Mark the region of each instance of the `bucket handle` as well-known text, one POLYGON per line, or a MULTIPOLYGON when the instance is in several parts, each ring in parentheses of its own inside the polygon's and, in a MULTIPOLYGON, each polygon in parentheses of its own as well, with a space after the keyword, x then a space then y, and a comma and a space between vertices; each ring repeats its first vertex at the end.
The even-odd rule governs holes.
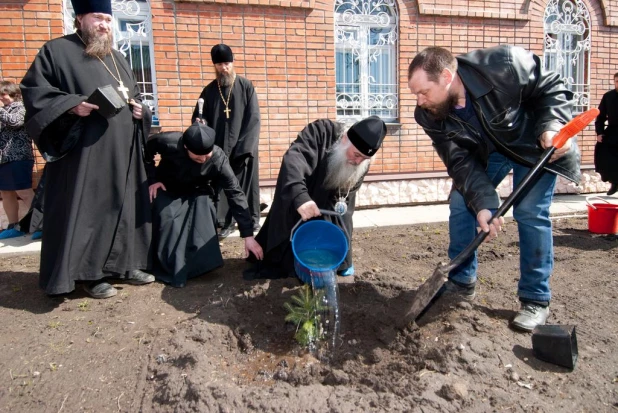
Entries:
POLYGON ((598 196, 587 196, 586 198, 586 202, 589 206, 595 210, 597 209, 593 204, 589 202, 589 199, 598 199, 604 202, 609 204, 610 202, 598 196))
MULTIPOLYGON (((323 209, 319 209, 320 213, 323 215, 328 215, 338 217, 341 219, 342 214, 332 211, 323 209)), ((293 227, 290 234, 290 242, 292 242, 292 240, 294 232, 303 221, 301 218, 293 227)), ((345 226, 342 221, 341 223, 341 227, 346 236, 346 238, 348 242, 348 249, 350 245, 350 237, 345 226)))

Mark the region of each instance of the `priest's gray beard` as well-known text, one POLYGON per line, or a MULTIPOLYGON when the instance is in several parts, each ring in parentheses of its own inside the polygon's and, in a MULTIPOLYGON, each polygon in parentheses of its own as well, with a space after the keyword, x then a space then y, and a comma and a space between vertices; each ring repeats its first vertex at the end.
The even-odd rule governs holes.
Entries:
POLYGON ((235 74, 235 73, 234 69, 232 69, 227 73, 221 73, 217 71, 216 75, 220 86, 223 87, 227 87, 231 85, 234 80, 235 74))
POLYGON ((86 44, 85 53, 90 56, 102 59, 111 53, 112 47, 112 33, 103 34, 99 34, 94 26, 81 28, 83 40, 86 44))
POLYGON ((351 144, 348 140, 339 139, 329 151, 327 159, 327 171, 324 185, 326 189, 340 189, 348 192, 365 174, 368 170, 370 165, 370 159, 365 160, 357 165, 349 164, 346 153, 351 144))

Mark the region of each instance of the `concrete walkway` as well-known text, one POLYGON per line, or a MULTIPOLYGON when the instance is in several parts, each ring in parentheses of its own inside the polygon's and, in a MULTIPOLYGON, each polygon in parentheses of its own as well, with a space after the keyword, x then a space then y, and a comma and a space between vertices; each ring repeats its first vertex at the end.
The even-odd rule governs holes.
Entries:
MULTIPOLYGON (((395 207, 360 210, 355 211, 354 216, 354 228, 369 227, 375 227, 399 225, 405 225, 435 222, 444 222, 448 221, 449 211, 448 204, 437 204, 403 207, 395 207)), ((587 216, 586 198, 594 196, 601 197, 611 202, 618 204, 618 198, 609 197, 604 194, 591 194, 581 195, 577 194, 565 195, 556 195, 550 209, 551 216, 564 215, 578 215, 587 216)), ((512 217, 512 209, 507 212, 506 217, 512 217)), ((591 202, 604 202, 597 199, 591 199, 591 202)))
MULTIPOLYGON (((449 213, 447 204, 432 204, 404 207, 387 207, 372 209, 356 210, 354 216, 354 228, 420 224, 418 223, 447 222, 449 213)), ((587 209, 586 198, 596 196, 614 203, 618 204, 618 197, 608 197, 603 193, 598 194, 582 194, 556 195, 550 209, 552 217, 568 215, 587 217, 587 209)), ((32 241, 30 235, 0 241, 0 256, 40 253, 41 240, 32 241)), ((592 199, 591 202, 604 202, 597 199, 592 199)), ((509 211, 506 216, 511 216, 513 212, 509 211)), ((238 236, 237 230, 231 236, 238 236)))

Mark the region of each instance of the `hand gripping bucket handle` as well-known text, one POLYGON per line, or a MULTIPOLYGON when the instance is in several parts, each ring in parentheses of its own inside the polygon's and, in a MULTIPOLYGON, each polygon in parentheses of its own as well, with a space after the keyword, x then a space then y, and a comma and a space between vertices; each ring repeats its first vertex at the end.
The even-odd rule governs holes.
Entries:
MULTIPOLYGON (((290 238, 294 257, 294 266, 297 276, 305 283, 318 287, 324 286, 324 277, 337 269, 344 260, 348 253, 350 240, 345 226, 341 224, 341 228, 328 221, 320 220, 307 221, 299 229, 299 225, 304 222, 300 220, 292 229, 290 238)), ((319 210, 324 215, 341 216, 337 213, 326 210, 319 210)))
MULTIPOLYGON (((319 210, 322 215, 328 215, 332 216, 341 217, 341 214, 338 213, 333 211, 323 209, 319 209, 319 210)), ((290 242, 292 242, 294 233, 297 228, 304 222, 301 218, 294 226, 291 231, 290 238, 290 242)), ((340 226, 343 230, 348 241, 348 247, 350 238, 344 225, 340 226)))

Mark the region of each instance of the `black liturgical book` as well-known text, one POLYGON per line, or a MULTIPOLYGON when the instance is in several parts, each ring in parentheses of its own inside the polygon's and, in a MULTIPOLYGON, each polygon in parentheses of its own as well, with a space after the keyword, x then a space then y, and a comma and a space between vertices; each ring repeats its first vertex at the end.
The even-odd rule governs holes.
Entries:
POLYGON ((99 107, 98 112, 106 118, 110 118, 114 116, 124 108, 126 104, 124 101, 111 85, 107 85, 98 88, 88 97, 87 102, 97 105, 99 107))

